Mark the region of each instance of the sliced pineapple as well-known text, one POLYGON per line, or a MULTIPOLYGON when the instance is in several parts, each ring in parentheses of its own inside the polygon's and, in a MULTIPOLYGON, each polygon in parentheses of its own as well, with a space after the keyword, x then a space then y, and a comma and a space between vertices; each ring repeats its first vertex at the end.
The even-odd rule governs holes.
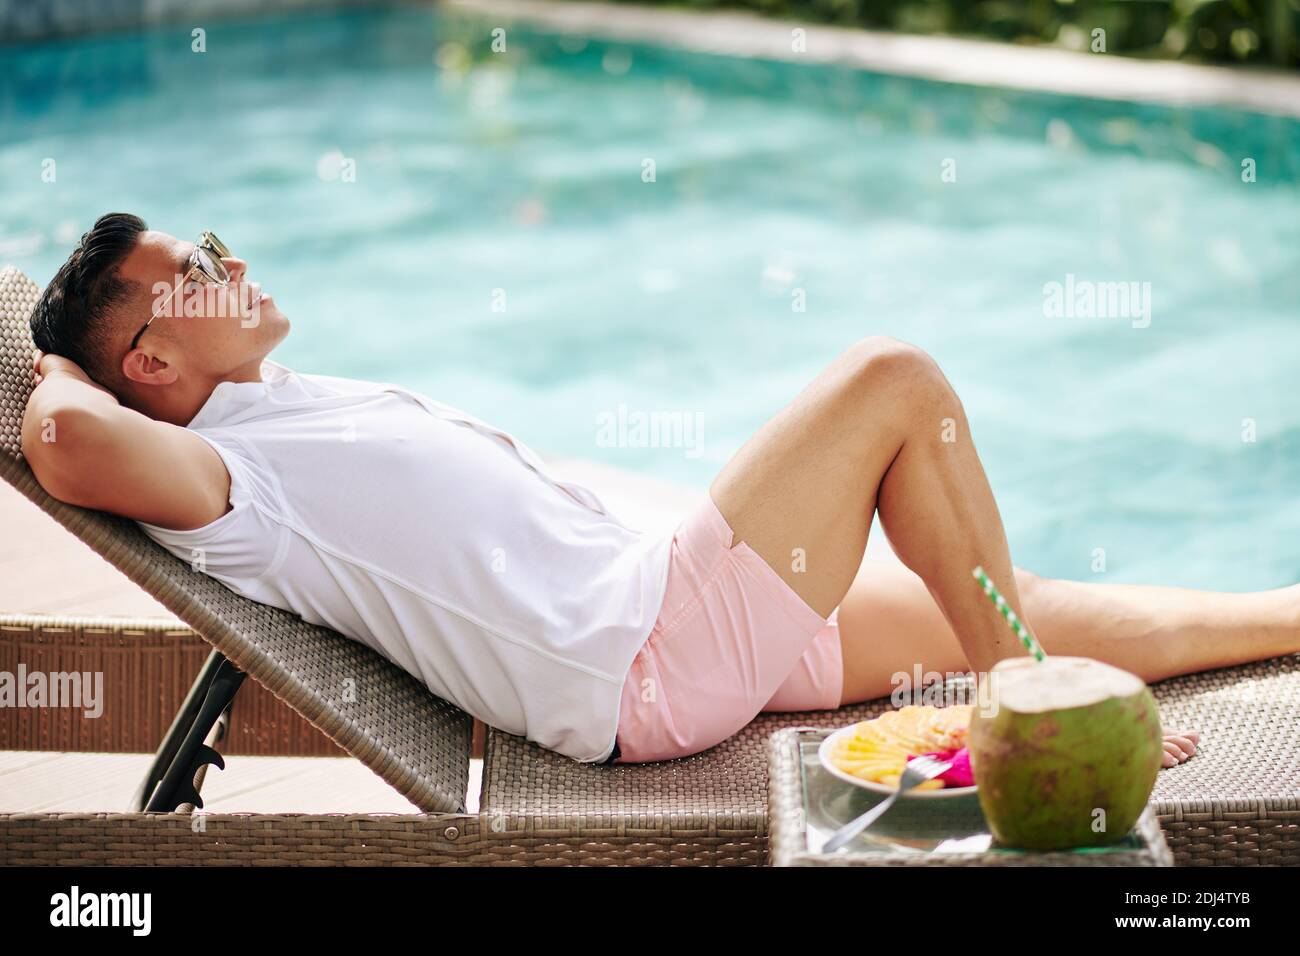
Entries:
MULTIPOLYGON (((915 705, 907 705, 895 711, 889 711, 876 718, 860 722, 832 748, 831 761, 838 769, 867 781, 897 788, 909 755, 960 749, 965 743, 973 708, 965 705, 943 708, 915 705)), ((917 789, 934 790, 944 788, 943 781, 935 779, 921 783, 917 789)))

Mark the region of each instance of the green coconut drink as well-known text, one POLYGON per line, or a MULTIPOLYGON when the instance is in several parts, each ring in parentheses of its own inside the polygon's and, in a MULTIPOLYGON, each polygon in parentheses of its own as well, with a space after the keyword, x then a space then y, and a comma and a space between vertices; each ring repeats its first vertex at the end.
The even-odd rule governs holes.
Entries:
POLYGON ((968 744, 979 800, 995 838, 1006 846, 1037 850, 1051 850, 1109 845, 1125 837, 1144 809, 1161 766, 1162 730, 1153 695, 1139 676, 1088 658, 1051 656, 1040 660, 1028 656, 998 662, 991 673, 991 706, 973 713, 968 744))

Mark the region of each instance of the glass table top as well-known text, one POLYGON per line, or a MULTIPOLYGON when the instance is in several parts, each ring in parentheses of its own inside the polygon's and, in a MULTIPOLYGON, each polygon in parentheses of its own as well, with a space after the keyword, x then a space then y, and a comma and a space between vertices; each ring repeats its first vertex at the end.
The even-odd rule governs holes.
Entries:
MULTIPOLYGON (((991 853, 1023 856, 1033 852, 997 846, 975 792, 966 795, 942 798, 901 797, 887 813, 836 853, 841 854, 916 854, 991 853)), ((807 852, 817 854, 837 829, 886 799, 887 795, 852 786, 824 770, 817 753, 829 730, 798 734, 807 852)), ((1132 830, 1112 846, 1065 851, 1075 855, 1130 853, 1145 849, 1136 831, 1132 830)))

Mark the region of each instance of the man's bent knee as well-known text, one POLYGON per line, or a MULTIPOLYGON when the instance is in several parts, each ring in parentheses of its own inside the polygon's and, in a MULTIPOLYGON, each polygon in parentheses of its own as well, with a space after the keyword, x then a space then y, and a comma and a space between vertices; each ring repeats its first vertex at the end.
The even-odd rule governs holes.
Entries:
POLYGON ((961 414, 960 403, 938 364, 929 354, 917 346, 886 336, 873 336, 860 340, 845 353, 852 370, 851 375, 854 387, 878 398, 881 392, 893 393, 904 400, 908 409, 919 412, 933 408, 936 404, 952 410, 954 414, 961 414))

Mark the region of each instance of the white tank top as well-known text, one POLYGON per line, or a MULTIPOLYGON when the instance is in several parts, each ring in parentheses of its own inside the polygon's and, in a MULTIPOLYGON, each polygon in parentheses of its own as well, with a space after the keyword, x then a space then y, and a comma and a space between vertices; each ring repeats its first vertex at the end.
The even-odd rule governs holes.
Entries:
POLYGON ((589 489, 550 477, 539 457, 513 437, 458 410, 398 386, 294 372, 268 359, 260 383, 220 383, 187 427, 214 446, 230 472, 232 510, 202 528, 182 532, 139 522, 149 537, 242 596, 285 609, 361 642, 424 682, 431 691, 491 725, 583 762, 604 761, 613 750, 623 681, 657 618, 665 589, 671 534, 638 532, 618 521, 589 489))

